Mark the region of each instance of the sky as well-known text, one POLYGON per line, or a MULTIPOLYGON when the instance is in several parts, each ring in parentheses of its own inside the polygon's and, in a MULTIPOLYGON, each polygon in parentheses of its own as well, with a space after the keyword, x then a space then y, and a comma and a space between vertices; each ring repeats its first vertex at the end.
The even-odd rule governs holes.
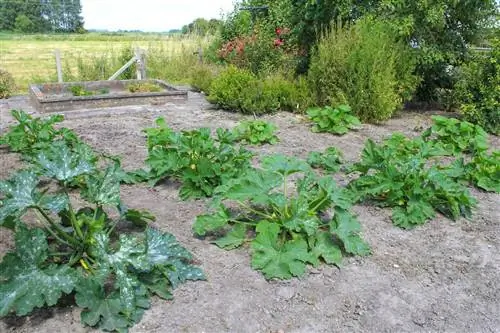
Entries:
POLYGON ((82 8, 82 15, 84 19, 86 29, 127 30, 158 31, 167 31, 171 29, 179 29, 184 25, 191 23, 195 19, 201 17, 206 19, 215 18, 221 18, 221 12, 229 12, 233 7, 233 0, 81 0, 82 8))

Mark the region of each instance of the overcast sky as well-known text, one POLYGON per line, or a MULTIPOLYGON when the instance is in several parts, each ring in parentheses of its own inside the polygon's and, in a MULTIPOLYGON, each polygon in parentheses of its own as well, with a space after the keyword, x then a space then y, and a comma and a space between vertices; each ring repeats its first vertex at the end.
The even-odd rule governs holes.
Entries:
POLYGON ((156 31, 166 31, 179 28, 191 22, 195 19, 201 17, 208 19, 221 17, 221 11, 228 12, 233 8, 233 0, 81 0, 82 8, 82 15, 84 19, 86 29, 129 30, 156 31))

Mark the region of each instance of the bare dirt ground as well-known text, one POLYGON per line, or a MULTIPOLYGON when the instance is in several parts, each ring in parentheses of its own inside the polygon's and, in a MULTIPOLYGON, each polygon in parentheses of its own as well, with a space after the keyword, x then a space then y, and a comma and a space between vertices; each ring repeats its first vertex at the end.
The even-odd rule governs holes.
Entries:
MULTIPOLYGON (((266 281, 261 274, 251 269, 248 250, 242 249, 227 252, 192 236, 191 227, 195 217, 204 211, 206 200, 182 202, 178 197, 178 188, 173 185, 162 185, 152 189, 144 185, 122 186, 122 197, 129 207, 149 209, 157 216, 157 226, 174 234, 183 245, 190 250, 201 264, 209 280, 184 284, 174 291, 175 300, 168 302, 156 299, 141 321, 131 332, 428 332, 500 332, 500 195, 471 190, 480 202, 472 221, 462 220, 454 222, 440 216, 424 226, 405 232, 391 225, 389 210, 362 205, 355 206, 355 210, 363 227, 363 235, 372 247, 373 255, 365 258, 348 258, 341 268, 326 266, 310 270, 304 278, 287 281, 266 281)), ((189 101, 183 105, 148 106, 68 113, 63 125, 73 129, 97 150, 123 156, 124 166, 129 169, 141 167, 146 156, 145 139, 141 129, 152 126, 156 116, 164 116, 169 124, 177 130, 205 126, 213 128, 234 126, 244 116, 213 110, 201 95, 190 92, 189 101)), ((341 137, 325 134, 313 134, 305 122, 294 114, 280 113, 264 117, 279 127, 280 144, 256 149, 262 153, 280 152, 305 158, 308 152, 334 145, 342 150, 347 160, 357 160, 366 138, 379 140, 395 131, 416 136, 415 128, 428 126, 430 114, 405 112, 381 126, 365 125, 359 130, 341 137)), ((69 307, 60 309, 42 309, 25 318, 10 317, 0 321, 0 332, 94 332, 80 324, 78 308, 69 307)), ((12 122, 7 110, 18 107, 33 112, 24 97, 0 101, 0 132, 12 122)), ((0 150, 0 178, 4 178, 21 165, 16 156, 0 150)), ((0 235, 0 252, 4 252, 12 243, 11 235, 4 231, 0 235)), ((500 147, 500 138, 492 138, 492 146, 500 147)))

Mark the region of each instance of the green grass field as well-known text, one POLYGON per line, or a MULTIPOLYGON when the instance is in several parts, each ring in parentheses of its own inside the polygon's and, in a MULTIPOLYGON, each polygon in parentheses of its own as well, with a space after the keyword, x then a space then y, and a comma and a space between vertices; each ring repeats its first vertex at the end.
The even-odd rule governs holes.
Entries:
MULTIPOLYGON (((29 36, 6 34, 0 34, 0 68, 6 70, 12 74, 16 82, 18 94, 26 93, 28 85, 35 82, 48 82, 55 81, 57 77, 54 50, 60 49, 64 71, 73 71, 77 69, 78 62, 86 62, 96 66, 108 59, 113 59, 112 64, 108 70, 117 70, 120 66, 119 56, 123 49, 129 47, 141 47, 163 58, 152 62, 156 66, 161 65, 162 59, 166 66, 168 62, 166 58, 182 58, 185 53, 191 54, 201 45, 208 41, 199 39, 187 38, 174 38, 163 35, 155 35, 123 34, 118 36, 98 34, 76 35, 33 35, 29 36)), ((87 75, 79 78, 77 74, 76 79, 85 79, 87 75)), ((158 67, 154 73, 159 72, 158 67)), ((109 75, 108 71, 104 74, 109 75)))

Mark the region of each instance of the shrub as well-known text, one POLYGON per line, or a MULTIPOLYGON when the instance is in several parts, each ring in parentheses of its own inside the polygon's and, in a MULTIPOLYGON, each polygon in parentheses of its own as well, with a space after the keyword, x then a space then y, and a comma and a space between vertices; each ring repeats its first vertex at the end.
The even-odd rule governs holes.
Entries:
POLYGON ((210 88, 208 100, 213 103, 224 109, 235 110, 242 110, 243 106, 242 98, 245 94, 245 90, 249 88, 256 78, 250 71, 238 68, 234 66, 229 66, 228 68, 221 72, 219 76, 214 79, 210 88))
POLYGON ((275 74, 260 78, 248 70, 244 69, 239 69, 234 66, 230 66, 220 74, 213 82, 210 89, 208 100, 213 103, 224 109, 238 111, 247 114, 255 114, 255 115, 273 112, 281 110, 288 111, 302 111, 310 105, 312 100, 305 80, 301 79, 294 81, 280 74, 275 74))
POLYGON ((209 93, 211 85, 214 79, 216 74, 216 70, 212 66, 204 65, 199 65, 192 68, 190 75, 190 84, 195 90, 206 93, 209 93))
POLYGON ((411 74, 414 68, 409 52, 403 44, 397 42, 391 26, 381 21, 376 21, 370 18, 364 18, 354 25, 349 27, 332 27, 331 31, 324 35, 318 45, 317 52, 312 56, 309 78, 319 105, 331 105, 348 104, 352 107, 353 111, 362 121, 375 122, 388 119, 401 106, 403 99, 409 97, 417 84, 417 79, 411 74))
POLYGON ((459 76, 461 76, 456 86, 456 93, 460 106, 460 111, 468 121, 480 125, 490 132, 496 134, 500 134, 500 38, 493 41, 493 47, 491 53, 477 54, 472 57, 471 61, 462 66, 459 76))
POLYGON ((4 70, 0 69, 0 99, 7 98, 9 98, 12 94, 16 88, 13 76, 8 72, 4 70))

